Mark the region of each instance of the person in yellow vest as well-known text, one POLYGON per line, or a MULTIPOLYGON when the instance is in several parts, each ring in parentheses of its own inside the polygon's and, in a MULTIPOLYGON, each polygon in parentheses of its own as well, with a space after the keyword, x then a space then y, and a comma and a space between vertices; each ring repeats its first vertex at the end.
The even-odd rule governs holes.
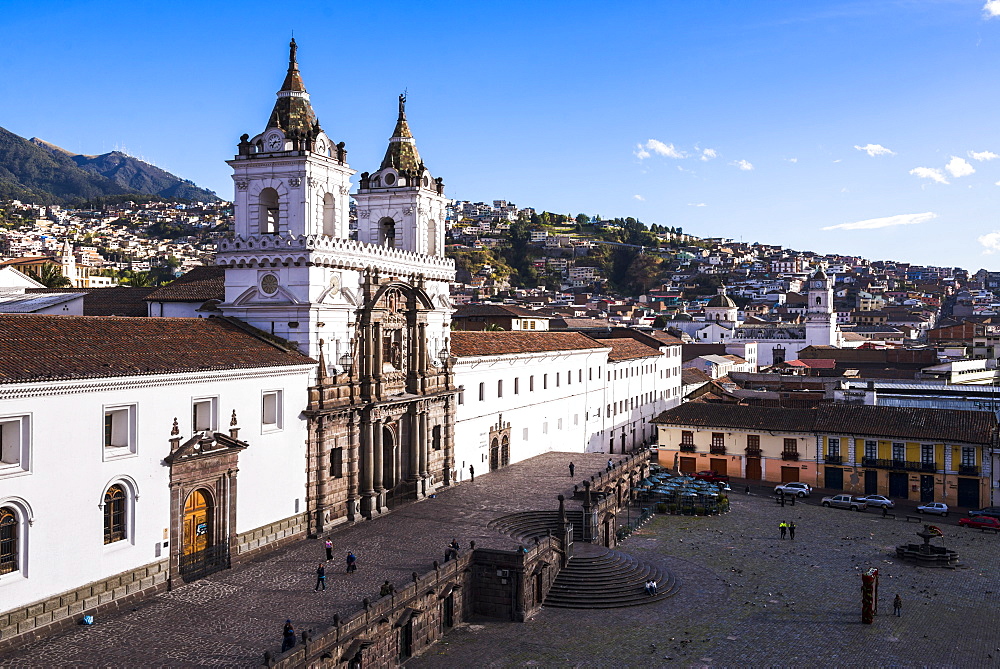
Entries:
POLYGON ((785 540, 787 529, 787 524, 784 520, 779 523, 780 538, 785 540))

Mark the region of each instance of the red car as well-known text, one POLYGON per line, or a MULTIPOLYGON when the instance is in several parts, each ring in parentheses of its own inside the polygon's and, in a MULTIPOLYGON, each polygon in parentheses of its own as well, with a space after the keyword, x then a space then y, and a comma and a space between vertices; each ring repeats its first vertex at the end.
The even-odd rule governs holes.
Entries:
POLYGON ((974 517, 965 517, 959 519, 959 525, 977 529, 989 529, 1000 530, 1000 519, 987 516, 976 516, 974 517))
POLYGON ((714 471, 708 470, 701 471, 694 474, 695 478, 714 483, 727 482, 729 481, 729 475, 719 474, 714 471))

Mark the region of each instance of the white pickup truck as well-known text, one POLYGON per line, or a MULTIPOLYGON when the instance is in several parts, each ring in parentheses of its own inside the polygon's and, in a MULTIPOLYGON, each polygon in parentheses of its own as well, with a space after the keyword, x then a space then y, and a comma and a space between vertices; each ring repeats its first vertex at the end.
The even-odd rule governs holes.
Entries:
POLYGON ((822 506, 827 507, 846 508, 855 511, 864 511, 867 507, 867 501, 845 494, 824 497, 821 502, 822 506))

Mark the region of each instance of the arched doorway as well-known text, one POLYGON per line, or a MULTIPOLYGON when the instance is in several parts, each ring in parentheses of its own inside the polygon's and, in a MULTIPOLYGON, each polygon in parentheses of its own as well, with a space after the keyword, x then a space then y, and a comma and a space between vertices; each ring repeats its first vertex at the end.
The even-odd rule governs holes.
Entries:
POLYGON ((504 434, 501 443, 501 451, 500 456, 501 462, 501 466, 506 466, 510 464, 510 452, 509 435, 504 434))
POLYGON ((212 525, 213 521, 212 504, 208 493, 201 488, 192 492, 185 501, 183 524, 183 556, 189 556, 212 547, 213 541, 212 525))
POLYGON ((491 441, 490 448, 490 470, 493 471, 499 468, 499 440, 495 438, 491 441))
POLYGON ((382 465, 383 465, 382 480, 383 487, 391 491, 398 482, 396 478, 396 444, 395 433, 391 427, 385 426, 383 429, 382 446, 383 450, 382 465))

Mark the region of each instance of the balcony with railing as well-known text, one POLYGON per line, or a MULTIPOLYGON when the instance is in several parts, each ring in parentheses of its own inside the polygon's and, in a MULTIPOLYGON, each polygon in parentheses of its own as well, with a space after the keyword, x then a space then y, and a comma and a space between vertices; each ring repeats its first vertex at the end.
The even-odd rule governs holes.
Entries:
POLYGON ((760 448, 747 447, 745 451, 746 458, 762 458, 762 452, 760 448))
POLYGON ((824 457, 827 464, 842 464, 842 456, 838 454, 828 454, 824 457))
POLYGON ((723 444, 710 444, 710 454, 722 455, 726 455, 726 446, 723 444))
POLYGON ((866 467, 884 469, 895 469, 907 471, 913 471, 932 472, 937 471, 937 463, 933 462, 929 462, 898 460, 889 460, 870 458, 863 458, 862 462, 862 466, 866 467))
POLYGON ((958 475, 973 476, 980 476, 980 468, 976 465, 959 465, 958 470, 958 475))
POLYGON ((685 452, 692 453, 696 451, 696 445, 692 443, 682 443, 678 446, 681 452, 685 452))
POLYGON ((781 459, 791 461, 799 461, 799 453, 796 451, 783 451, 781 454, 781 459))

